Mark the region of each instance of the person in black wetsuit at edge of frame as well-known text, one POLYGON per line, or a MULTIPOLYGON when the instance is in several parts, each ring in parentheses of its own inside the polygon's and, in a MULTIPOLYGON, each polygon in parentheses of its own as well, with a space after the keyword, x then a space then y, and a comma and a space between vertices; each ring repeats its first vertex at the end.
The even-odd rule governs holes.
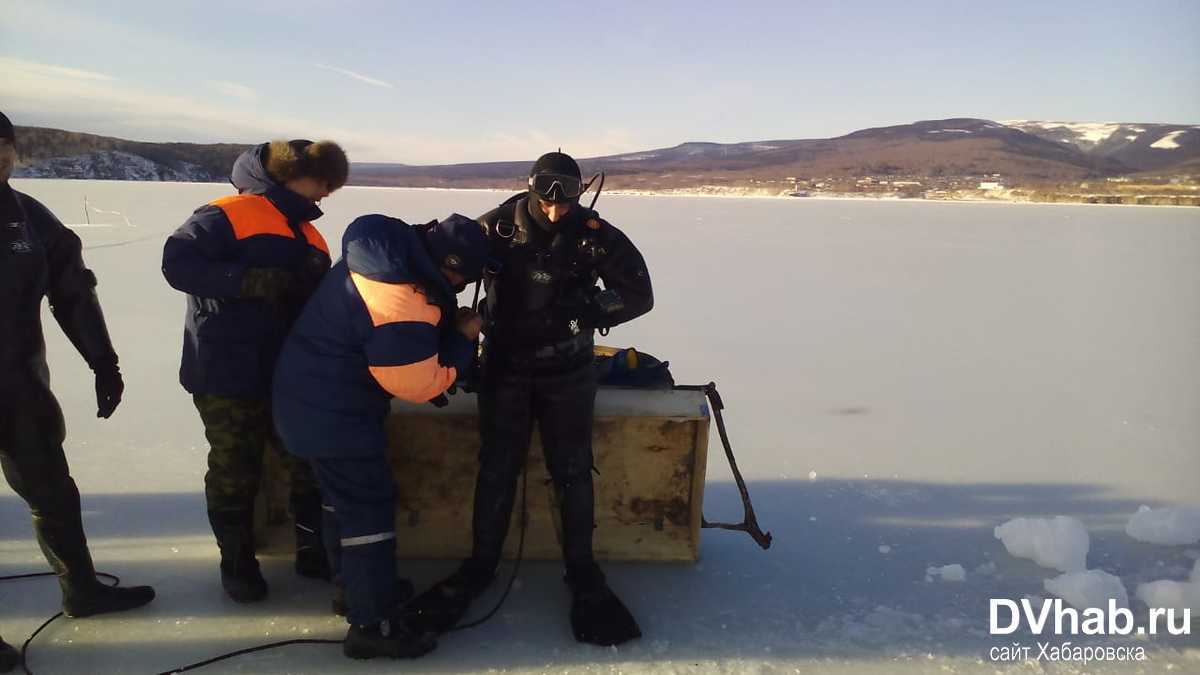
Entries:
MULTIPOLYGON (((35 534, 43 553, 60 581, 63 613, 73 618, 132 609, 149 603, 156 596, 151 586, 111 587, 98 581, 83 529, 79 491, 70 474, 63 447, 66 429, 62 411, 49 386, 49 372, 41 316, 41 299, 48 296, 53 316, 94 373, 99 418, 109 418, 121 401, 124 385, 95 289, 96 277, 83 263, 81 240, 38 201, 8 185, 16 160, 15 131, 9 119, 0 112, 0 322, 6 334, 0 345, 0 463, 9 486, 30 506, 35 534)), ((0 672, 9 672, 20 660, 15 649, 0 639, 0 672)))

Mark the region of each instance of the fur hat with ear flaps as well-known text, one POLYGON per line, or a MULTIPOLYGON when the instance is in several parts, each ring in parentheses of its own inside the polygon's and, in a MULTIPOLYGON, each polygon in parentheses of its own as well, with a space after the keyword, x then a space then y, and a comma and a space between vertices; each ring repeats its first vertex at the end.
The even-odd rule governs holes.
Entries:
POLYGON ((294 179, 311 177, 326 181, 329 191, 335 191, 345 185, 348 176, 349 166, 346 154, 337 143, 327 140, 314 142, 301 139, 288 141, 276 140, 269 144, 266 161, 266 168, 271 177, 282 184, 294 179))

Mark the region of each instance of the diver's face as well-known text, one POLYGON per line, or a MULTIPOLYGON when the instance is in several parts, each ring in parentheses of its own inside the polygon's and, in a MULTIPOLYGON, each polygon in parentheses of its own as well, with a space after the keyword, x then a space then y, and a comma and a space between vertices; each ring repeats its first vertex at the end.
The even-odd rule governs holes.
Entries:
POLYGON ((572 207, 572 203, 568 202, 564 203, 556 203, 538 199, 538 205, 542 212, 551 223, 556 223, 565 217, 570 211, 572 207))

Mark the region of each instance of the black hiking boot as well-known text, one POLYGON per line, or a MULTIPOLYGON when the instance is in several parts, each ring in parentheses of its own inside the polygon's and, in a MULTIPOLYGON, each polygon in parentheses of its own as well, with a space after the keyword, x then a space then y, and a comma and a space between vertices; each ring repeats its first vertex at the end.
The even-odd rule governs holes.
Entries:
POLYGON ((7 673, 12 671, 20 661, 20 655, 17 649, 10 645, 0 638, 0 673, 7 673))
POLYGON ((488 587, 494 578, 495 565, 468 558, 455 573, 418 596, 404 607, 410 625, 416 630, 441 634, 453 628, 466 613, 472 601, 488 587))
POLYGON ((153 587, 145 586, 123 587, 106 585, 94 579, 89 582, 79 583, 69 582, 64 588, 62 606, 64 615, 73 618, 81 618, 95 615, 129 610, 146 605, 156 597, 153 587))
POLYGON ((565 581, 571 589, 573 597, 570 619, 576 641, 603 646, 613 646, 641 637, 641 631, 633 616, 608 585, 603 574, 595 563, 588 563, 568 566, 565 581))
MULTIPOLYGON (((345 589, 343 584, 335 581, 335 593, 331 604, 333 615, 346 617, 348 608, 345 599, 345 589)), ((414 586, 410 580, 405 578, 398 578, 396 582, 396 597, 397 603, 402 604, 406 602, 412 598, 415 592, 414 586)))
POLYGON ((357 659, 369 659, 378 657, 401 658, 415 658, 425 655, 437 646, 436 636, 431 633, 416 632, 400 618, 396 618, 369 625, 351 625, 343 644, 343 652, 346 657, 357 659))
POLYGON ((268 594, 268 586, 262 574, 257 560, 252 557, 248 559, 227 562, 223 560, 220 565, 221 581, 225 593, 234 601, 242 604, 258 602, 264 600, 268 594))
POLYGON ((251 511, 209 511, 209 517, 221 554, 220 570, 222 586, 229 597, 237 603, 252 603, 265 599, 269 590, 254 554, 253 520, 251 511))

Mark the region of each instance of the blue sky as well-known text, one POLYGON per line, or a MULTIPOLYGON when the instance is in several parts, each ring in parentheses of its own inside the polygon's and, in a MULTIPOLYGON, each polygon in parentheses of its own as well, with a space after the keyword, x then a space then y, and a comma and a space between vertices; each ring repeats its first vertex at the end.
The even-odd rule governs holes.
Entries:
POLYGON ((670 146, 687 141, 736 141, 829 137, 872 126, 963 115, 993 119, 1200 123, 1200 2, 787 2, 424 3, 271 1, 141 2, 104 3, 6 0, 0 18, 0 107, 18 124, 43 125, 144 140, 252 142, 274 137, 328 137, 344 142, 353 160, 431 163, 529 159, 554 146, 582 157, 670 146))

